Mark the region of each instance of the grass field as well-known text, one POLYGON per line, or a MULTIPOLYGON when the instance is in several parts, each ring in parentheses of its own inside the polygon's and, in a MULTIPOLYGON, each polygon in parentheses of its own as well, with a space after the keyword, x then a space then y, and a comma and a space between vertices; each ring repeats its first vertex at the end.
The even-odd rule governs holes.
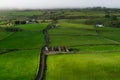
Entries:
MULTIPOLYGON (((59 20, 59 26, 56 28, 49 30, 50 39, 50 43, 49 46, 65 46, 72 49, 72 48, 75 49, 79 50, 81 52, 85 52, 85 51, 89 52, 94 51, 110 51, 108 50, 112 51, 117 50, 117 52, 120 48, 120 46, 116 46, 115 44, 119 44, 119 42, 114 41, 117 39, 119 40, 119 38, 117 34, 119 33, 119 29, 107 27, 101 28, 95 28, 95 26, 89 25, 85 25, 81 23, 79 23, 79 20, 75 20, 74 19, 72 23, 72 20, 67 20, 69 19, 65 20, 65 19, 63 20, 59 20), (98 34, 96 31, 96 30, 100 32, 98 34), (116 39, 114 39, 115 37, 116 39), (90 46, 91 45, 93 46, 90 46)), ((80 20, 81 22, 82 20, 82 19, 80 20)), ((84 19, 83 20, 84 22, 84 19)))
POLYGON ((69 48, 74 50, 74 52, 69 54, 51 55, 47 56, 47 64, 46 75, 44 80, 119 80, 120 78, 120 62, 119 64, 120 58, 120 45, 115 45, 119 43, 120 38, 118 37, 119 31, 119 29, 115 28, 106 27, 102 28, 95 28, 94 26, 90 25, 85 25, 77 21, 80 21, 78 20, 73 20, 73 23, 72 20, 60 20, 58 24, 59 24, 59 27, 49 30, 50 40, 50 45, 48 46, 65 46, 69 48), (118 41, 118 43, 115 42, 118 41))
POLYGON ((38 66, 39 56, 38 58, 40 50, 27 50, 25 51, 18 51, 12 52, 2 55, 0 55, 0 80, 34 80, 36 72, 36 71, 38 67, 37 64, 38 66))
POLYGON ((0 42, 0 48, 39 48, 44 44, 42 32, 28 32, 22 31, 24 32, 17 32, 15 33, 11 36, 10 36, 7 38, 1 41, 0 42))
POLYGON ((74 22, 72 23, 68 22, 68 20, 59 20, 59 24, 62 28, 63 27, 75 28, 84 29, 94 29, 94 26, 82 24, 74 22))
MULTIPOLYGON (((97 35, 95 31, 96 30, 90 29, 82 29, 73 27, 69 28, 71 27, 60 27, 62 26, 58 27, 54 29, 49 30, 49 34, 62 34, 75 35, 97 35)), ((78 26, 80 26, 79 24, 78 26)))
POLYGON ((1 11, 0 14, 2 16, 9 16, 7 15, 12 16, 27 16, 40 15, 44 13, 41 11, 1 11))
POLYGON ((119 80, 120 78, 120 62, 119 64, 120 59, 120 55, 119 51, 118 53, 112 52, 114 53, 106 53, 100 54, 102 53, 94 54, 96 53, 90 54, 76 54, 56 55, 48 56, 47 59, 47 68, 45 80, 119 80))
POLYGON ((86 46, 81 46, 77 45, 79 46, 72 46, 68 48, 72 49, 77 50, 78 53, 92 53, 90 52, 94 53, 98 52, 97 53, 112 52, 120 52, 120 46, 118 45, 95 45, 91 46, 85 45, 86 46))
MULTIPOLYGON (((45 73, 44 80, 120 80, 120 39, 119 35, 120 33, 120 29, 118 28, 114 28, 107 26, 101 28, 95 27, 96 22, 94 25, 87 25, 87 21, 94 19, 97 20, 97 19, 104 20, 109 12, 109 18, 111 22, 114 17, 116 17, 119 19, 120 15, 119 10, 105 9, 97 8, 95 9, 83 9, 79 10, 75 9, 69 10, 64 9, 58 10, 26 10, 0 11, 0 66, 0 80, 34 80, 37 74, 41 49, 44 45, 45 44, 44 37, 42 30, 46 28, 49 23, 45 23, 44 21, 53 22, 57 22, 53 20, 57 20, 58 24, 56 27, 57 28, 53 28, 48 31, 49 37, 49 42, 51 42, 47 45, 50 47, 62 47, 64 46, 70 50, 71 50, 71 52, 67 54, 58 54, 54 52, 54 55, 45 55, 46 57, 46 69, 45 73), (10 23, 11 25, 15 21, 20 21, 35 20, 33 19, 43 23, 34 23, 22 25, 20 25, 12 26, 18 28, 23 29, 23 31, 11 32, 7 32, 5 29, 6 25, 10 23), (10 50, 15 50, 17 51, 6 52, 10 50)), ((113 23, 110 24, 115 25, 118 23, 112 24, 113 23)), ((43 56, 44 58, 44 53, 43 56)))
POLYGON ((48 23, 42 23, 38 24, 34 23, 36 24, 28 24, 16 26, 16 27, 20 28, 24 30, 37 31, 42 31, 45 27, 46 25, 47 27, 48 23))
MULTIPOLYGON (((42 33, 43 28, 45 28, 46 27, 48 23, 43 23, 45 24, 30 24, 24 25, 14 26, 17 27, 24 29, 24 31, 18 32, 13 33, 11 36, 9 36, 3 40, 0 41, 0 48, 3 49, 9 48, 9 49, 13 48, 11 49, 25 49, 30 48, 28 49, 34 48, 38 48, 42 47, 44 43, 44 38, 43 40, 44 37, 42 33)), ((3 32, 6 33, 8 32, 3 32)))
POLYGON ((114 43, 103 38, 96 36, 51 36, 50 39, 50 43, 51 41, 50 46, 69 46, 67 47, 72 46, 85 45, 99 44, 114 44, 114 43))
POLYGON ((11 34, 13 33, 7 32, 0 32, 0 40, 1 40, 7 37, 11 34))
POLYGON ((101 30, 99 28, 98 30, 100 35, 113 40, 120 42, 120 37, 117 36, 120 34, 120 29, 118 28, 105 28, 101 30))
POLYGON ((8 36, 6 36, 10 33, 5 31, 1 32, 0 33, 0 38, 7 37, 1 40, 0 41, 0 53, 6 51, 4 50, 13 49, 21 49, 17 51, 7 52, 9 53, 0 54, 0 80, 34 80, 37 74, 37 72, 40 58, 39 60, 39 58, 41 50, 42 46, 43 48, 44 42, 44 37, 42 33, 43 27, 44 29, 47 25, 47 23, 43 24, 31 24, 15 26, 16 27, 18 27, 24 29, 24 31, 16 32, 15 31, 12 35, 8 36), (27 49, 29 50, 26 50, 27 49))

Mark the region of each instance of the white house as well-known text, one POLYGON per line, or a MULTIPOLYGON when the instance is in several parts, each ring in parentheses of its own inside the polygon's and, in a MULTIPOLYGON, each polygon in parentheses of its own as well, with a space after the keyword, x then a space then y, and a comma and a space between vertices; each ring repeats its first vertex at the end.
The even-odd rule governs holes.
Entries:
POLYGON ((97 24, 96 27, 104 27, 104 25, 102 24, 97 24))

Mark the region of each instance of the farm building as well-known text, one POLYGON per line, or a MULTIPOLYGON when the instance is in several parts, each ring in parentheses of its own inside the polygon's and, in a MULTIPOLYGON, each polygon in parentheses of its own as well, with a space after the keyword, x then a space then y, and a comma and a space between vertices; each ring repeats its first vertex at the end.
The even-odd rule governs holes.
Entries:
POLYGON ((96 27, 104 27, 104 25, 102 24, 96 24, 96 27))

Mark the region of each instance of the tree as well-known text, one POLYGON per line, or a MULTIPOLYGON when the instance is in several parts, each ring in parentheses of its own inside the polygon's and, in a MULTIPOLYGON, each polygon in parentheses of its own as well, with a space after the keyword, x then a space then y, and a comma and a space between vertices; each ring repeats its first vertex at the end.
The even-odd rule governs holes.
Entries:
POLYGON ((111 20, 118 20, 117 16, 113 15, 112 17, 111 15, 111 20))
POLYGON ((111 15, 107 14, 106 13, 105 18, 110 18, 110 16, 111 15))

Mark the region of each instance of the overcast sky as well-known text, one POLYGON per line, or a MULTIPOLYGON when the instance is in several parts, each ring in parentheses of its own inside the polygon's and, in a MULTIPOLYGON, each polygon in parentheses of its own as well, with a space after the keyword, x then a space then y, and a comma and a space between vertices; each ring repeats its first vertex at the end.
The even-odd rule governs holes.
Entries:
POLYGON ((27 8, 33 9, 40 8, 38 9, 47 8, 78 8, 89 7, 100 6, 105 7, 120 8, 120 0, 0 0, 0 9, 3 8, 20 8, 18 9, 27 8))

